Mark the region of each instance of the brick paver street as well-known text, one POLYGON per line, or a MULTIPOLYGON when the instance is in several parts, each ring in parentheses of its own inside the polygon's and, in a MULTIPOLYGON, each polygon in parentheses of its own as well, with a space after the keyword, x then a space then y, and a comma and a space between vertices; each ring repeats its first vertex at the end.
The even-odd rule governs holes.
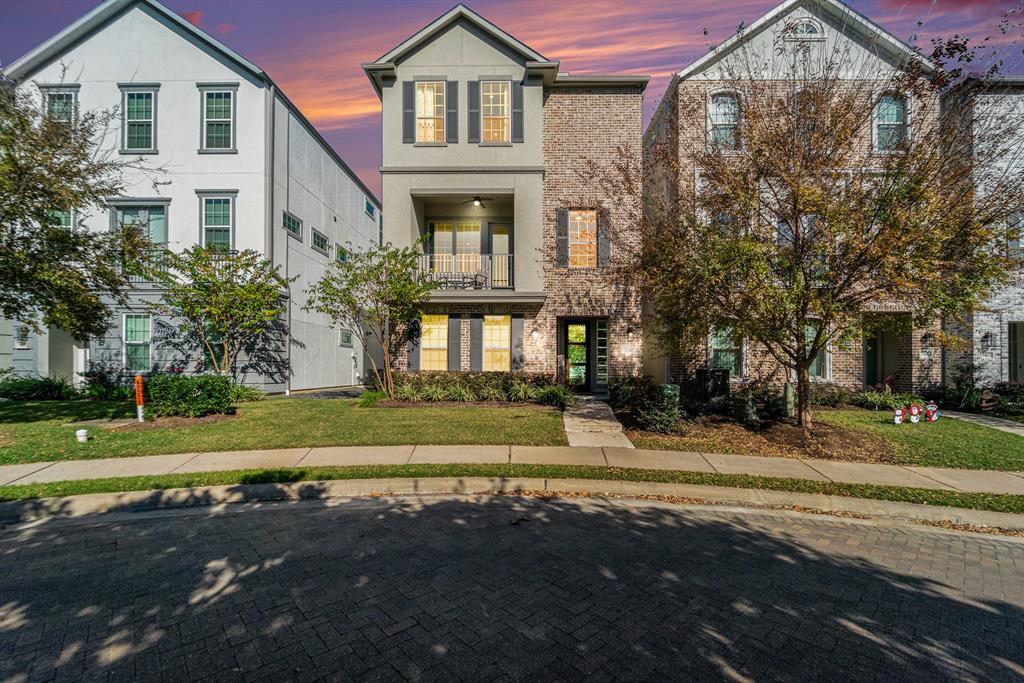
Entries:
POLYGON ((1012 539, 943 533, 928 528, 863 524, 832 518, 615 501, 445 497, 242 505, 71 519, 0 531, 0 680, 97 679, 313 680, 328 679, 516 680, 815 679, 1009 680, 1024 677, 1024 543, 1012 539))

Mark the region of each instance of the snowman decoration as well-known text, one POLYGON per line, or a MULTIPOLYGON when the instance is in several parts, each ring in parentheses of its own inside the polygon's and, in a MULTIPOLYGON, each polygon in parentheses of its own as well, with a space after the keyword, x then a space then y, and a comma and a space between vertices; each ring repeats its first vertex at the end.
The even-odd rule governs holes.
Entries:
POLYGON ((932 423, 937 422, 942 413, 934 401, 929 401, 925 407, 925 414, 927 422, 932 423))
POLYGON ((903 408, 896 408, 894 416, 894 425, 900 425, 904 423, 905 412, 903 408))
POLYGON ((910 421, 913 425, 919 423, 921 416, 922 410, 920 404, 912 403, 909 407, 910 421))

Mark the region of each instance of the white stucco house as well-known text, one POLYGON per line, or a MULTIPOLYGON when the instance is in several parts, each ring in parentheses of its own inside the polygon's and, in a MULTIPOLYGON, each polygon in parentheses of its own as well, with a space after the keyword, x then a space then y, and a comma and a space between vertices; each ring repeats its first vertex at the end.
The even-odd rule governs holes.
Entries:
MULTIPOLYGON (((262 69, 154 0, 109 0, 10 65, 5 74, 21 88, 36 94, 52 116, 119 107, 119 124, 107 132, 102 153, 145 160, 148 166, 167 170, 158 186, 146 172, 128 171, 123 196, 107 198, 106 206, 85 215, 66 215, 69 229, 103 231, 120 222, 144 222, 152 240, 180 251, 194 244, 218 244, 229 250, 255 249, 271 259, 285 277, 298 277, 286 294, 289 308, 278 339, 245 358, 241 371, 246 382, 277 392, 359 384, 366 370, 364 351, 351 331, 334 329, 326 318, 302 311, 304 289, 335 259, 380 241, 381 203, 262 69)), ((98 364, 145 372, 167 365, 201 362, 201 354, 162 343, 161 328, 169 327, 146 309, 145 302, 161 295, 151 282, 135 282, 130 306, 116 311, 107 336, 81 344, 57 328, 38 335, 16 321, 0 324, 0 359, 21 372, 79 379, 81 371, 98 364)))

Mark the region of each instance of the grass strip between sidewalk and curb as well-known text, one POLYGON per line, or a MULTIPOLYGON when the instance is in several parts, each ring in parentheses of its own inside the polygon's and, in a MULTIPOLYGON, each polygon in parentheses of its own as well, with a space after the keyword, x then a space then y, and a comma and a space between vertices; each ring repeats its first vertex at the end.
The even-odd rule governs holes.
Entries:
POLYGON ((224 485, 242 485, 366 479, 456 477, 582 479, 702 485, 829 495, 1020 514, 1024 512, 1024 495, 973 493, 904 487, 824 482, 800 479, 774 478, 746 475, 584 466, 473 464, 413 464, 407 465, 291 468, 172 474, 0 486, 0 502, 89 494, 172 489, 224 485))

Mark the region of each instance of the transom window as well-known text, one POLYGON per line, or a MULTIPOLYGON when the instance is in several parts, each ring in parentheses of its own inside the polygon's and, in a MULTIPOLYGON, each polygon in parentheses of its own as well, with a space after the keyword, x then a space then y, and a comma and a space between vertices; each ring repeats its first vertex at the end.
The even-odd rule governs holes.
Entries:
POLYGON ((203 197, 203 243, 205 247, 222 251, 230 251, 232 242, 232 199, 228 197, 203 197))
POLYGON ((510 93, 511 85, 509 81, 482 81, 480 84, 481 102, 482 134, 482 142, 509 142, 511 126, 511 98, 510 93))
POLYGON ((787 28, 785 35, 786 39, 795 40, 813 40, 823 38, 822 28, 814 21, 810 20, 801 20, 787 28))
POLYGON ((124 314, 124 368, 131 372, 148 372, 151 368, 151 317, 147 314, 124 314))
POLYGON ((441 143, 445 142, 445 81, 435 82, 416 82, 416 142, 441 143))
POLYGON ((285 230, 292 235, 301 239, 302 235, 302 221, 291 213, 284 211, 283 214, 282 224, 285 230))
POLYGON ((711 333, 711 367, 728 369, 731 378, 743 377, 743 357, 742 340, 737 337, 732 327, 718 327, 711 333))
POLYGON ((313 249, 325 255, 329 255, 330 246, 330 242, 326 235, 311 227, 311 240, 313 249))
POLYGON ((569 212, 568 225, 568 245, 569 267, 576 268, 594 268, 597 264, 597 210, 573 210, 569 212))
POLYGON ((45 109, 47 117, 51 120, 62 123, 70 123, 73 118, 75 110, 76 95, 74 92, 52 91, 45 92, 45 109))
POLYGON ((511 371, 511 315, 485 315, 483 322, 483 371, 511 371))
POLYGON ((118 209, 118 221, 125 227, 137 227, 153 243, 159 245, 167 245, 167 231, 166 208, 160 204, 153 206, 126 206, 118 209))
POLYGON ((448 316, 441 314, 432 314, 422 316, 421 327, 421 351, 420 366, 421 370, 431 370, 444 371, 448 369, 447 352, 447 346, 448 316))
POLYGON ((882 152, 894 151, 902 145, 907 137, 907 100, 903 95, 889 93, 881 96, 876 107, 876 150, 882 152))
POLYGON ((155 93, 151 91, 125 91, 124 96, 124 115, 123 146, 125 150, 151 150, 155 148, 155 93))
POLYGON ((204 97, 203 118, 203 132, 204 148, 208 150, 228 150, 233 148, 233 114, 234 90, 206 90, 202 92, 204 97))
POLYGON ((711 142, 718 149, 728 151, 739 149, 739 126, 740 110, 739 97, 732 92, 713 95, 710 102, 711 134, 711 142))

